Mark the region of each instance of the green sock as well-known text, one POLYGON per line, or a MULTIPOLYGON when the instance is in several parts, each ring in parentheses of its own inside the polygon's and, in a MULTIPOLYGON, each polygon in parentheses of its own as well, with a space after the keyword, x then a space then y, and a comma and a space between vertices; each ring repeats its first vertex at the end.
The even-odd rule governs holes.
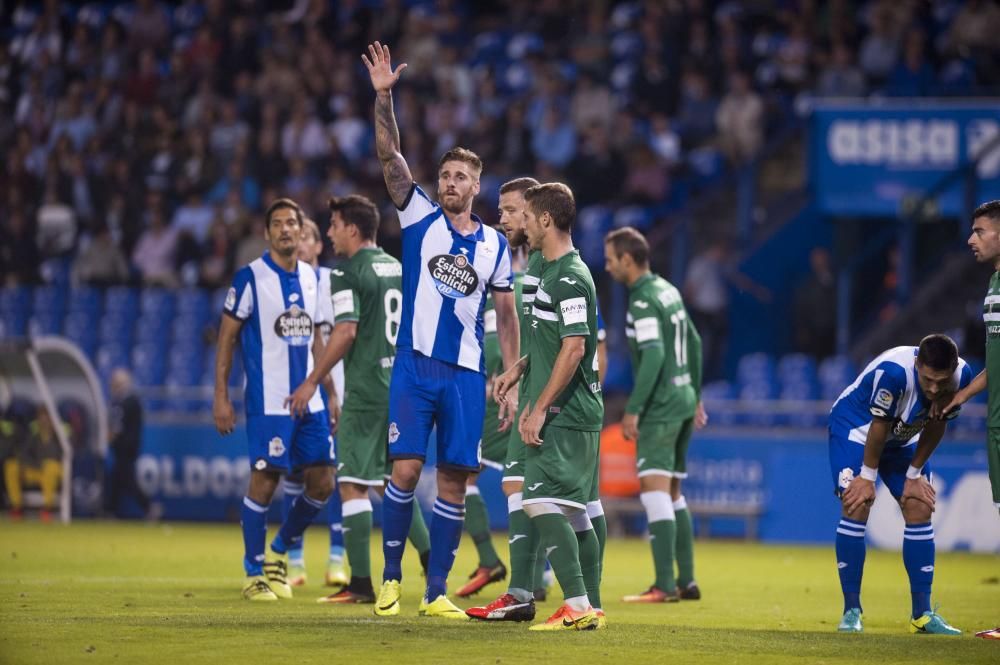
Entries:
POLYGON ((370 544, 372 526, 372 511, 369 509, 343 518, 343 528, 344 544, 352 577, 371 577, 370 544))
POLYGON ((677 583, 682 589, 687 587, 694 579, 693 526, 689 510, 685 507, 681 509, 675 509, 676 525, 676 555, 678 570, 677 583))
MULTIPOLYGON (((603 571, 604 557, 607 538, 607 523, 605 515, 603 513, 599 516, 591 518, 591 522, 599 544, 599 555, 600 579, 603 580, 603 571)), ((594 607, 598 607, 596 604, 594 607)))
POLYGON ((532 577, 532 590, 540 589, 545 586, 544 579, 544 575, 547 559, 545 553, 544 548, 539 541, 536 549, 532 577))
POLYGON ((592 528, 576 533, 579 549, 579 561, 587 594, 591 604, 595 608, 601 608, 600 587, 600 546, 595 532, 592 528))
POLYGON ((430 541, 429 532, 421 509, 418 503, 414 501, 411 524, 408 539, 420 555, 429 551, 430 547, 430 541))
POLYGON ((655 586, 665 592, 672 593, 677 585, 674 576, 675 543, 679 530, 674 520, 664 519, 649 523, 650 538, 655 574, 655 586))
POLYGON ((576 535, 566 518, 562 514, 546 513, 531 519, 539 531, 540 540, 545 547, 556 577, 560 584, 565 598, 584 596, 587 592, 580 563, 580 551, 576 535))
POLYGON ((509 588, 529 593, 534 591, 533 579, 539 535, 536 526, 523 510, 517 510, 509 513, 509 546, 510 568, 509 588))
POLYGON ((489 525, 489 519, 485 502, 479 494, 467 494, 465 498, 465 527, 475 544, 478 553, 480 566, 493 567, 500 563, 498 555, 493 545, 489 525))

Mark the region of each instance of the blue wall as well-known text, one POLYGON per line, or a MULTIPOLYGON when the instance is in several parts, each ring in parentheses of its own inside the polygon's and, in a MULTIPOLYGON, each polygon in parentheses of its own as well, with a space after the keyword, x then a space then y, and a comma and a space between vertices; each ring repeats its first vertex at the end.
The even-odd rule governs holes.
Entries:
MULTIPOLYGON (((839 502, 834 498, 825 437, 821 432, 807 436, 749 435, 711 430, 697 434, 692 444, 684 493, 690 503, 737 503, 760 505, 759 537, 768 542, 831 543, 839 514, 839 502)), ((236 521, 249 473, 243 429, 221 438, 211 426, 147 426, 139 468, 140 484, 163 505, 166 519, 236 521)), ((939 503, 935 518, 940 549, 965 548, 1000 552, 1000 519, 991 503, 984 445, 977 441, 946 441, 932 458, 939 503)), ((893 500, 882 487, 870 522, 869 537, 880 546, 896 547, 901 540, 902 523, 893 500)), ((480 483, 495 529, 506 527, 506 502, 500 489, 500 473, 490 470, 483 472, 480 483)), ((433 470, 427 470, 417 493, 426 511, 434 498, 433 470)), ((733 523, 720 523, 712 532, 740 534, 732 531, 733 523)))

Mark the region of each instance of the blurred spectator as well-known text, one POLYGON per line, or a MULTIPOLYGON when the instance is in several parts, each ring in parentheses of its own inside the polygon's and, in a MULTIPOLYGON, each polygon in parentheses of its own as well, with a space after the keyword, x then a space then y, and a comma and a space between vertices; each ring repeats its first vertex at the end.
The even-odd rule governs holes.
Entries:
POLYGON ((628 166, 624 187, 625 202, 644 205, 653 204, 665 198, 669 185, 669 176, 666 168, 662 162, 657 159, 655 154, 647 145, 640 145, 628 153, 628 166))
POLYGON ((178 283, 176 269, 179 233, 165 222, 163 211, 158 207, 154 207, 148 211, 148 226, 139 238, 132 255, 132 260, 145 284, 168 287, 175 287, 178 283))
POLYGON ((221 104, 219 118, 212 128, 210 134, 209 142, 213 158, 224 163, 233 157, 238 145, 246 141, 250 132, 248 124, 239 118, 237 106, 233 100, 227 100, 221 104))
POLYGON ((704 381, 708 382, 721 378, 723 374, 723 362, 729 329, 728 315, 729 295, 726 274, 729 255, 728 245, 723 242, 715 242, 706 250, 692 259, 688 266, 684 282, 683 293, 688 312, 702 339, 703 351, 704 381))
POLYGON ((625 176, 625 162, 620 152, 611 145, 607 129, 600 125, 592 125, 585 130, 582 143, 578 152, 571 163, 567 165, 567 175, 575 195, 577 203, 580 207, 598 203, 606 203, 619 199, 625 176))
POLYGON ((734 164, 741 164, 751 161, 759 151, 763 143, 764 131, 764 105, 759 95, 751 88, 749 76, 742 72, 735 72, 730 75, 729 90, 720 103, 716 116, 721 148, 734 164))
POLYGON ((60 200, 56 188, 50 185, 46 190, 43 206, 38 209, 37 218, 37 227, 35 243, 44 257, 51 257, 64 255, 73 249, 76 240, 77 228, 77 218, 74 209, 66 203, 60 200))
POLYGON ((4 479, 11 506, 11 518, 18 519, 22 518, 24 509, 23 488, 26 485, 41 487, 43 504, 40 514, 42 521, 51 521, 53 512, 57 509, 57 495, 62 475, 62 448, 52 420, 44 405, 39 405, 36 411, 35 418, 29 425, 27 438, 20 441, 15 441, 13 457, 7 458, 4 462, 4 479))
POLYGON ((10 210, 7 216, 4 231, 5 242, 0 243, 0 264, 4 277, 3 286, 30 285, 39 282, 39 272, 40 254, 36 244, 34 232, 26 216, 19 210, 15 208, 10 210))
POLYGON ((715 120, 718 101, 712 97, 708 82, 703 74, 695 70, 687 70, 682 77, 681 96, 677 119, 677 130, 685 144, 689 146, 698 146, 714 135, 715 131, 715 120))
POLYGON ((810 254, 811 274, 796 288, 793 303, 794 347, 796 351, 808 354, 819 360, 835 354, 836 348, 837 296, 836 280, 830 254, 825 248, 814 248, 810 254))
POLYGON ((73 266, 73 276, 75 281, 80 284, 88 284, 96 286, 111 286, 125 283, 129 277, 128 263, 122 250, 114 240, 107 224, 99 224, 92 236, 83 246, 73 266))
POLYGON ((833 46, 830 63, 825 67, 820 75, 817 87, 816 94, 822 97, 861 97, 867 92, 867 85, 864 73, 853 63, 853 54, 851 50, 846 44, 838 42, 833 46))
POLYGON ((109 432, 111 436, 110 450, 113 454, 113 465, 106 489, 106 510, 120 517, 123 510, 123 502, 130 498, 136 501, 146 517, 155 517, 151 512, 151 505, 149 499, 138 485, 136 478, 136 463, 141 450, 141 443, 143 420, 143 409, 141 403, 133 390, 131 374, 125 368, 117 368, 112 371, 110 382, 110 391, 112 399, 109 412, 109 432))
POLYGON ((215 218, 215 210, 203 200, 201 192, 196 189, 191 189, 188 193, 185 203, 177 209, 171 222, 173 229, 179 233, 191 236, 197 243, 201 244, 207 239, 210 228, 215 218))
POLYGON ((565 113, 555 106, 551 106, 547 109, 541 124, 535 131, 531 142, 533 155, 536 160, 544 161, 558 168, 564 168, 574 156, 576 151, 576 136, 573 126, 569 121, 565 113))
POLYGON ((861 68, 870 79, 877 83, 883 82, 891 72, 897 62, 898 54, 898 38, 889 14, 884 11, 876 11, 872 18, 872 30, 863 41, 860 48, 858 61, 861 68))
POLYGON ((157 52, 162 50, 166 46, 169 35, 170 17, 162 6, 153 0, 137 0, 134 11, 127 26, 129 48, 134 51, 142 49, 152 49, 157 52))
POLYGON ((230 237, 229 230, 224 222, 217 220, 210 227, 208 236, 202 248, 199 272, 201 286, 214 289, 224 286, 230 281, 234 268, 233 262, 234 248, 230 237))
POLYGON ((891 73, 885 87, 885 91, 889 96, 906 97, 915 97, 931 95, 935 92, 935 73, 925 56, 925 39, 922 31, 914 29, 907 34, 902 58, 891 73))
POLYGON ((226 174, 215 183, 207 198, 210 203, 216 204, 225 200, 231 191, 236 192, 243 204, 252 209, 256 209, 260 203, 260 189, 258 183, 251 175, 246 173, 244 163, 240 160, 233 160, 229 165, 226 174))
POLYGON ((264 236, 265 232, 265 224, 261 215, 257 215, 253 218, 248 232, 238 244, 236 250, 234 265, 239 266, 247 265, 252 261, 262 256, 264 252, 268 250, 269 246, 264 236))
POLYGON ((592 74, 585 70, 579 76, 570 107, 570 111, 574 125, 577 131, 581 131, 589 125, 603 125, 609 128, 615 109, 614 101, 609 89, 604 85, 598 82, 592 74))

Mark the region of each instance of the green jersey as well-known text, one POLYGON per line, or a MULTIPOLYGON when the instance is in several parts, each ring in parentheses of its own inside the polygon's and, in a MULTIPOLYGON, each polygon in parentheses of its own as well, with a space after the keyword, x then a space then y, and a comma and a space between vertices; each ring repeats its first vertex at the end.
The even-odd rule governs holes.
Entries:
POLYGON ((673 285, 658 275, 647 273, 641 277, 630 287, 626 331, 635 386, 626 407, 626 413, 639 415, 644 422, 670 422, 689 419, 694 415, 700 390, 701 361, 700 339, 686 312, 680 293, 673 285))
POLYGON ((986 329, 986 364, 988 388, 988 416, 987 423, 989 428, 1000 428, 1000 272, 995 272, 991 279, 983 310, 986 329))
POLYGON ((595 286, 590 272, 579 256, 579 252, 574 250, 556 260, 545 263, 532 307, 529 352, 529 372, 523 400, 533 404, 542 392, 550 377, 564 337, 583 335, 586 339, 584 356, 568 385, 550 406, 545 423, 568 429, 587 431, 599 431, 603 426, 604 407, 598 375, 597 342, 597 300, 595 286))
MULTIPOLYGON (((484 351, 486 374, 490 383, 497 376, 503 372, 503 360, 497 333, 496 316, 494 300, 491 292, 488 292, 484 312, 484 351)), ((496 431, 498 423, 499 405, 494 401, 491 390, 487 397, 484 433, 496 431)))
POLYGON ((520 326, 520 352, 522 356, 526 354, 528 347, 527 342, 531 333, 531 313, 543 267, 545 262, 541 252, 537 250, 531 250, 528 256, 524 272, 516 274, 514 291, 515 295, 515 302, 518 313, 520 326))
POLYGON ((345 389, 344 409, 363 410, 388 409, 389 382, 395 354, 395 344, 400 322, 402 303, 401 281, 402 269, 401 263, 378 247, 363 248, 331 271, 331 292, 334 314, 334 325, 344 322, 357 322, 358 328, 355 340, 344 358, 345 389))

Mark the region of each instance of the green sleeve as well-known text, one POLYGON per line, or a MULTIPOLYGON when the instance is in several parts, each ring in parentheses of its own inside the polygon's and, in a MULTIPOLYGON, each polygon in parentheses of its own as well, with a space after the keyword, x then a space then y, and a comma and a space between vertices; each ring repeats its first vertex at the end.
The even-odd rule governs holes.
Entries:
POLYGON ((360 321, 360 298, 354 276, 350 271, 335 267, 331 272, 330 282, 331 286, 331 297, 333 302, 334 320, 331 324, 349 321, 360 321))
POLYGON ((550 293, 553 308, 557 317, 557 326, 560 339, 571 336, 589 336, 592 332, 588 324, 588 314, 594 299, 593 295, 588 289, 581 279, 573 279, 569 277, 564 277, 551 287, 550 293))
POLYGON ((701 399, 702 379, 703 366, 702 365, 702 340, 693 322, 688 317, 688 368, 691 379, 692 385, 699 400, 701 399))
POLYGON ((639 350, 638 368, 635 374, 635 384, 625 409, 627 414, 641 415, 654 391, 666 359, 662 344, 650 344, 639 350))

